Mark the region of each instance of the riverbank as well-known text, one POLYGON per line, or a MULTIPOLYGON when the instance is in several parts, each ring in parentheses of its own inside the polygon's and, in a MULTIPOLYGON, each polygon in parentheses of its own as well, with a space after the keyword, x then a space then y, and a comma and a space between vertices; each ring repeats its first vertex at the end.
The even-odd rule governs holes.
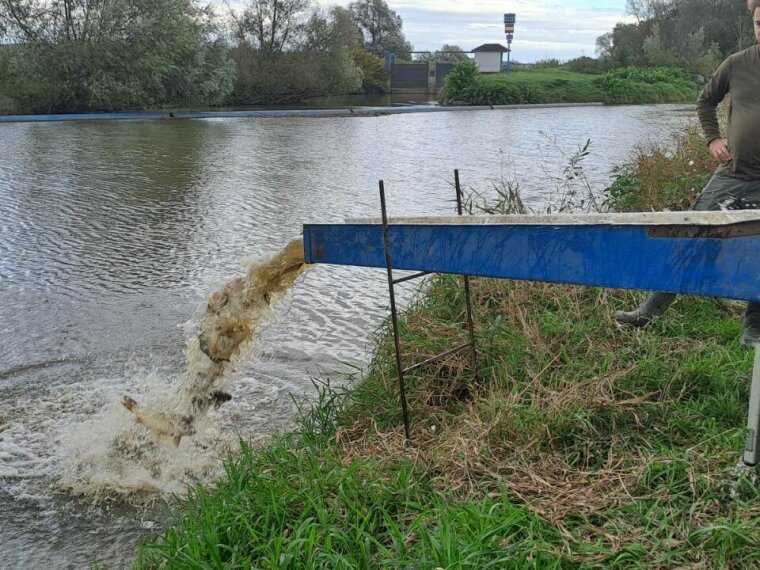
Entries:
POLYGON ((461 80, 447 83, 445 99, 449 102, 475 105, 492 104, 561 103, 602 102, 606 104, 630 104, 694 102, 700 90, 685 71, 673 68, 620 68, 601 74, 580 73, 558 68, 554 69, 535 69, 515 70, 508 77, 503 74, 469 74, 461 80))
POLYGON ((362 117, 417 113, 493 110, 521 108, 543 108, 576 106, 603 105, 599 102, 582 103, 531 104, 464 106, 412 105, 400 107, 357 107, 337 109, 284 109, 244 111, 170 111, 107 113, 59 114, 33 115, 0 115, 0 123, 33 122, 138 120, 168 120, 226 118, 269 118, 302 117, 362 117))
MULTIPOLYGON (((213 110, 163 109, 151 111, 101 112, 54 114, 22 114, 0 115, 0 123, 99 120, 146 120, 169 119, 316 117, 378 116, 395 114, 460 111, 550 106, 597 105, 663 103, 690 103, 696 100, 698 88, 682 70, 663 68, 644 69, 630 68, 617 69, 604 74, 579 73, 561 69, 536 69, 514 70, 508 78, 502 74, 479 74, 473 62, 464 80, 447 81, 441 105, 418 101, 384 106, 373 104, 352 104, 345 98, 329 98, 325 100, 337 105, 332 108, 305 108, 299 105, 289 108, 219 109, 213 110)), ((414 95, 395 95, 403 99, 414 95)), ((424 99, 428 95, 418 94, 424 99)))
MULTIPOLYGON (((754 567, 760 560, 755 544, 760 534, 754 473, 735 470, 743 447, 748 377, 753 354, 738 345, 741 304, 682 297, 665 316, 641 331, 617 327, 612 318, 613 310, 630 307, 641 297, 637 293, 555 285, 473 279, 473 298, 479 350, 479 384, 472 384, 473 371, 467 353, 408 376, 413 444, 405 443, 398 404, 392 342, 387 323, 377 334, 377 348, 367 376, 350 389, 324 379, 313 407, 302 410, 297 430, 260 449, 247 448, 227 464, 227 476, 214 488, 195 487, 159 540, 142 548, 139 567, 154 568, 170 561, 174 567, 349 568, 418 568, 677 567, 754 567)), ((713 168, 698 135, 692 132, 682 139, 674 156, 650 149, 621 170, 609 193, 610 206, 619 211, 678 206, 713 168)), ((434 279, 427 294, 406 311, 401 325, 403 347, 408 360, 417 362, 465 339, 463 294, 459 280, 448 275, 434 279)))

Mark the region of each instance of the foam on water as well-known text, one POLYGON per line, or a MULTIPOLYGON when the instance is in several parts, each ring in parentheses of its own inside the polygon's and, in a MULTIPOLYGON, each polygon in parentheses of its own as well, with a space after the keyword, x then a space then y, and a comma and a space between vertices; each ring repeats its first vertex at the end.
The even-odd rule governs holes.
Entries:
MULTIPOLYGON (((136 502, 150 501, 158 496, 183 495, 188 484, 199 482, 213 482, 223 473, 220 460, 236 450, 237 439, 213 418, 205 418, 198 423, 196 436, 186 440, 177 448, 169 442, 157 438, 148 430, 134 423, 132 416, 120 405, 117 397, 112 397, 104 409, 92 418, 64 429, 61 434, 61 459, 58 486, 61 490, 96 501, 117 497, 136 502)), ((169 401, 176 388, 156 375, 135 380, 141 385, 137 392, 146 398, 158 402, 169 401)))

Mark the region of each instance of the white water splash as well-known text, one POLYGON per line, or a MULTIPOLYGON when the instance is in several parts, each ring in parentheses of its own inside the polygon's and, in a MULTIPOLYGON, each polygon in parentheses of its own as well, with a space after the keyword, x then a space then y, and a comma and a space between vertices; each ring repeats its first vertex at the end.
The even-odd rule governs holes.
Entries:
MULTIPOLYGON (((224 472, 220 460, 237 449, 236 439, 221 429, 214 418, 205 418, 198 423, 196 437, 187 440, 177 449, 171 443, 157 440, 151 432, 136 424, 114 397, 106 407, 92 418, 64 430, 61 435, 61 457, 59 488, 71 494, 87 498, 96 502, 117 497, 138 503, 152 500, 161 496, 184 495, 187 484, 216 481, 224 472)), ((170 399, 172 390, 155 375, 142 379, 142 394, 159 402, 170 399)))
POLYGON ((136 397, 129 412, 114 398, 92 418, 64 430, 60 437, 62 459, 59 487, 68 493, 98 501, 119 497, 134 502, 152 501, 158 496, 183 495, 190 484, 215 482, 223 473, 222 460, 237 450, 237 438, 231 428, 236 413, 233 405, 215 411, 211 396, 229 389, 236 370, 236 364, 251 355, 259 329, 271 318, 271 305, 281 298, 304 268, 302 242, 295 240, 278 255, 258 264, 251 264, 246 279, 234 278, 212 297, 197 323, 183 325, 188 334, 185 371, 175 379, 166 379, 157 374, 135 378, 130 393, 136 397), (204 351, 198 341, 203 335, 211 339, 204 351), (147 402, 146 406, 138 406, 136 401, 147 402))

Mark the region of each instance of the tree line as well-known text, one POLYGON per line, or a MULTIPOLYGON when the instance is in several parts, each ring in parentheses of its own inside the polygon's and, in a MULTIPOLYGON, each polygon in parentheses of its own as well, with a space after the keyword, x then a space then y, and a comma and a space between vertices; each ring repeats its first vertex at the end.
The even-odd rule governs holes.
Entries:
POLYGON ((618 23, 612 31, 597 38, 596 42, 597 52, 601 63, 608 68, 632 66, 678 66, 708 76, 727 55, 748 47, 755 43, 751 17, 746 0, 627 0, 627 12, 635 17, 635 23, 618 23))
POLYGON ((382 0, 357 0, 346 7, 320 7, 311 0, 248 0, 243 9, 234 12, 228 3, 223 10, 195 0, 0 0, 0 112, 68 112, 142 108, 162 106, 234 105, 289 102, 317 95, 381 91, 387 79, 382 57, 388 51, 408 60, 412 47, 404 36, 402 19, 382 0))

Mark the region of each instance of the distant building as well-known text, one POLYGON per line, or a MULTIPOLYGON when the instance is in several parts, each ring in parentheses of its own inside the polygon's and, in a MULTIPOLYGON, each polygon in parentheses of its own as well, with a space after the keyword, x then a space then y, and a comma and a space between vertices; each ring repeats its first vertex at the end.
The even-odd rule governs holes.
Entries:
POLYGON ((508 51, 506 47, 496 42, 491 44, 484 44, 472 50, 475 55, 475 62, 481 73, 499 73, 502 68, 502 64, 503 54, 508 51))

